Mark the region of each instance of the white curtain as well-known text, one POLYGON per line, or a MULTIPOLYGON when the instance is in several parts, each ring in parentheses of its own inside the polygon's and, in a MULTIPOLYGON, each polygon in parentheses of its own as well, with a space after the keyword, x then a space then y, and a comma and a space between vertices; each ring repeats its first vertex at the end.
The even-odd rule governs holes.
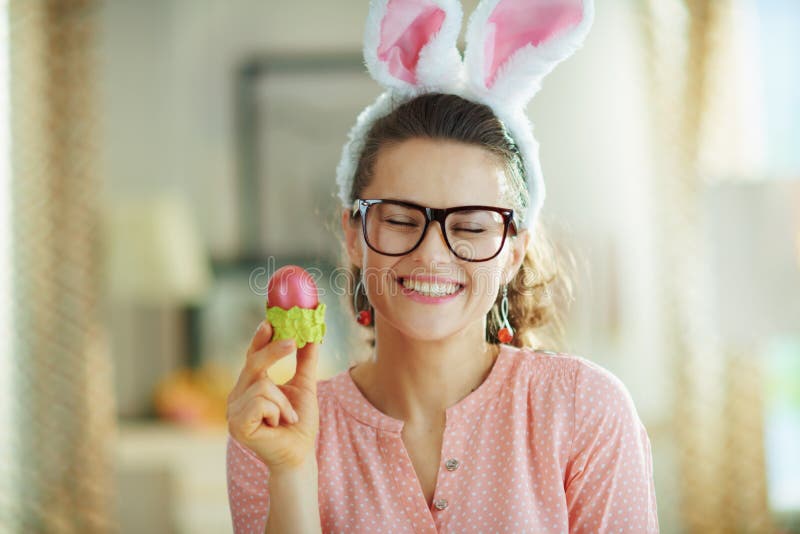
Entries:
POLYGON ((7 407, 12 417, 9 440, 11 457, 0 478, 0 524, 14 533, 88 533, 113 531, 112 458, 115 423, 110 361, 102 320, 99 204, 100 186, 96 70, 95 37, 98 2, 91 0, 10 0, 8 17, 11 129, 10 232, 13 251, 10 294, 2 296, 10 303, 11 335, 2 341, 11 345, 10 377, 15 389, 7 407))
POLYGON ((714 181, 757 178, 763 159, 763 140, 758 106, 756 44, 751 30, 752 3, 734 0, 648 0, 644 23, 649 45, 650 86, 657 165, 655 200, 658 224, 659 288, 664 324, 664 342, 673 373, 667 379, 673 396, 672 428, 658 445, 663 459, 672 455, 675 480, 659 494, 659 508, 675 508, 681 531, 695 533, 774 532, 767 503, 763 445, 762 394, 759 362, 747 346, 731 346, 721 334, 713 312, 713 273, 710 269, 712 245, 704 233, 703 195, 714 181))

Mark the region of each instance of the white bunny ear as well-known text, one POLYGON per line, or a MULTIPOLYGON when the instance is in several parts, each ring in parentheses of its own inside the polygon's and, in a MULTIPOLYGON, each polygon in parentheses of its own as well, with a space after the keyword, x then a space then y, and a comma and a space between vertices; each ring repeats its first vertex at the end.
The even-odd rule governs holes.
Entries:
POLYGON ((369 73, 378 83, 399 93, 410 95, 433 90, 447 91, 459 86, 463 78, 463 67, 461 57, 456 45, 461 26, 462 12, 460 3, 456 0, 371 0, 364 35, 364 58, 369 73))
POLYGON ((465 40, 466 44, 464 59, 467 80, 470 90, 483 101, 501 106, 525 106, 541 87, 541 81, 558 64, 580 48, 592 24, 594 11, 592 0, 482 0, 470 17, 465 40))

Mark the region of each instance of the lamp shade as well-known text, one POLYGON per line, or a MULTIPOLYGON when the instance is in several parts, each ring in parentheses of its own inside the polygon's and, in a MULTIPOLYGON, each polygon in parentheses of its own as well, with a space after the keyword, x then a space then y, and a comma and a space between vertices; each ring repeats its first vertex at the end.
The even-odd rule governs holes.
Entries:
POLYGON ((211 284, 211 272, 209 258, 189 209, 185 202, 178 196, 165 195, 153 198, 130 200, 113 203, 108 217, 107 252, 108 278, 111 296, 115 299, 144 304, 196 304, 204 298, 211 284))

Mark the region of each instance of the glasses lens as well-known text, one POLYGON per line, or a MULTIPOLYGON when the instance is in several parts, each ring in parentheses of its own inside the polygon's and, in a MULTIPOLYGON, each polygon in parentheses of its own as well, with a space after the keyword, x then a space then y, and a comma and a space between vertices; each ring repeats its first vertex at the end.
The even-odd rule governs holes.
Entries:
MULTIPOLYGON (((497 254, 503 242, 505 227, 503 216, 495 211, 478 209, 452 212, 447 216, 445 231, 452 250, 456 256, 469 261, 479 261, 489 259, 497 254)), ((370 245, 382 253, 391 254, 404 254, 410 252, 420 240, 425 223, 425 216, 420 210, 389 202, 384 202, 368 206, 365 223, 367 233, 366 237, 370 245)))
POLYGON ((470 210, 450 213, 447 218, 446 230, 448 239, 455 254, 464 259, 475 261, 487 259, 495 255, 499 250, 503 242, 505 227, 503 216, 499 212, 488 210, 470 210))
POLYGON ((371 246, 386 254, 403 254, 408 252, 418 243, 425 224, 425 216, 421 211, 404 206, 387 202, 370 205, 366 213, 366 223, 367 239, 371 246))

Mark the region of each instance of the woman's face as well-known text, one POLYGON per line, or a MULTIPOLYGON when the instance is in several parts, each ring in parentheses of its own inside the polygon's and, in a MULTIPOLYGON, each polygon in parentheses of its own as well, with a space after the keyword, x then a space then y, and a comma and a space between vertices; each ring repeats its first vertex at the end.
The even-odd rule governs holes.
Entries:
MULTIPOLYGON (((431 222, 422 241, 416 249, 402 256, 385 256, 370 249, 364 240, 360 218, 349 224, 349 212, 344 210, 342 220, 350 260, 361 268, 367 295, 376 313, 376 321, 384 320, 410 338, 433 340, 456 335, 468 328, 485 328, 485 317, 493 304, 502 284, 510 282, 522 262, 530 234, 523 229, 516 238, 507 237, 500 253, 493 259, 482 262, 468 262, 456 257, 447 246, 438 223, 431 222), (454 297, 435 302, 428 302, 414 294, 408 295, 400 280, 413 276, 435 276, 455 281, 463 287, 454 297)), ((498 157, 487 150, 477 146, 451 141, 414 138, 395 145, 382 147, 375 164, 373 182, 361 193, 361 198, 404 200, 435 209, 467 205, 482 205, 512 208, 507 201, 507 179, 498 157)))

